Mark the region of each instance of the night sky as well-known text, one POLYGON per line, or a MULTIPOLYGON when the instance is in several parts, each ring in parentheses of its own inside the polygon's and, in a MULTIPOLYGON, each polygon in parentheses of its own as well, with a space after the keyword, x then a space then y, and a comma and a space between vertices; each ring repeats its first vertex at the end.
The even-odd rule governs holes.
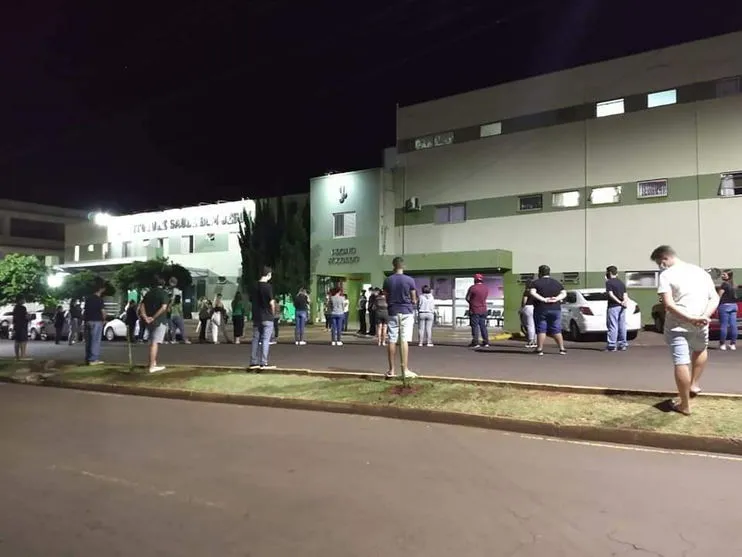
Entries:
POLYGON ((308 178, 329 172, 380 166, 382 148, 395 144, 395 107, 556 70, 742 29, 742 1, 714 0, 703 2, 572 0, 460 0, 334 1, 232 0, 132 3, 88 2, 84 4, 62 1, 29 3, 27 8, 6 7, 0 28, 0 197, 116 212, 165 208, 213 201, 308 191, 308 178))

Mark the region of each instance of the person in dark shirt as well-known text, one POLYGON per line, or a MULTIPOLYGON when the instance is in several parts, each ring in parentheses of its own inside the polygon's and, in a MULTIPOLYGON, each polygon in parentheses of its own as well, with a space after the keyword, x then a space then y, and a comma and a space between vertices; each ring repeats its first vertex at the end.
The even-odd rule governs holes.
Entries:
POLYGON ((608 266, 606 269, 606 281, 605 286, 608 299, 607 304, 607 345, 606 350, 610 352, 627 349, 626 311, 628 304, 628 299, 625 285, 621 280, 617 278, 618 271, 616 266, 608 266))
POLYGON ((140 320, 137 314, 137 305, 134 300, 130 300, 126 308, 125 313, 125 322, 127 329, 127 336, 128 342, 133 343, 137 340, 135 335, 137 322, 140 320))
POLYGON ((367 310, 369 319, 369 323, 368 336, 374 337, 377 333, 376 304, 376 298, 378 289, 372 286, 369 291, 369 295, 367 303, 367 310))
POLYGON ((272 337, 277 308, 274 300, 272 287, 269 283, 272 277, 272 269, 267 266, 263 268, 262 275, 254 290, 252 298, 253 336, 252 340, 250 369, 256 370, 273 368, 276 366, 269 366, 268 361, 271 337, 272 337))
POLYGON ((103 326, 105 318, 104 302, 102 296, 106 287, 105 282, 99 278, 95 280, 94 288, 94 292, 85 298, 85 303, 83 313, 83 317, 86 341, 85 346, 85 360, 88 365, 98 365, 102 363, 100 359, 100 354, 103 332, 103 326))
POLYGON ((29 319, 24 297, 19 297, 15 306, 12 312, 14 336, 14 351, 16 360, 21 360, 26 358, 27 345, 28 341, 28 323, 29 319))
POLYGON ((159 350, 159 345, 164 342, 167 330, 169 297, 168 293, 164 290, 165 280, 160 276, 155 276, 155 282, 156 286, 147 291, 142 300, 139 306, 139 315, 142 319, 147 330, 149 345, 149 373, 155 373, 163 370, 166 368, 157 364, 157 358, 159 350))
POLYGON ((387 298, 389 319, 388 324, 388 343, 387 347, 389 368, 385 377, 393 377, 395 373, 395 358, 397 343, 400 345, 401 371, 403 379, 408 377, 413 378, 417 375, 408 368, 409 344, 412 340, 414 325, 414 312, 418 302, 414 279, 404 273, 404 260, 400 257, 395 257, 393 261, 394 273, 387 277, 383 285, 383 290, 387 298))
POLYGON ((532 282, 529 281, 524 290, 521 302, 521 318, 523 327, 527 337, 526 348, 536 348, 536 333, 534 317, 534 301, 530 294, 531 286, 532 282))
POLYGON ((366 335, 367 329, 366 319, 367 305, 366 291, 362 290, 359 298, 357 307, 358 311, 359 321, 359 327, 358 334, 364 336, 366 335))
POLYGON ((484 283, 484 276, 478 273, 474 275, 474 283, 468 290, 466 296, 466 300, 469 305, 469 314, 472 337, 469 347, 475 347, 479 345, 478 337, 480 332, 482 340, 481 347, 489 347, 489 341, 487 327, 487 299, 489 295, 489 289, 484 283))
POLYGON ((295 318, 295 344, 298 346, 302 346, 306 345, 306 341, 304 339, 306 326, 309 315, 309 298, 306 289, 302 287, 294 298, 295 318))
POLYGON ((82 310, 78 301, 79 300, 72 300, 70 305, 69 314, 69 321, 68 344, 73 345, 80 339, 80 335, 82 318, 82 310))
POLYGON ((733 281, 733 275, 731 270, 724 270, 721 275, 722 282, 717 290, 720 297, 720 303, 718 308, 718 312, 720 328, 720 350, 736 350, 736 341, 738 336, 737 317, 737 303, 733 281))
POLYGON ((57 308, 53 317, 55 333, 55 344, 59 344, 63 333, 65 321, 65 313, 63 308, 60 304, 57 308))
POLYGON ((534 301, 534 318, 537 330, 537 340, 536 353, 542 357, 545 339, 547 334, 553 337, 557 344, 561 355, 566 355, 561 327, 561 302, 567 295, 561 283, 550 277, 550 267, 546 265, 541 265, 538 270, 538 278, 531 285, 530 294, 534 301))

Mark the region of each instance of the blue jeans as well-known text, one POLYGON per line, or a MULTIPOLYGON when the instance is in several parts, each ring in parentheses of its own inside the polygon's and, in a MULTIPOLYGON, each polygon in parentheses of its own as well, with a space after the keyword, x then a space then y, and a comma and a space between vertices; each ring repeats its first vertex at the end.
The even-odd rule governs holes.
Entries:
POLYGON ((305 329, 308 318, 308 314, 307 311, 296 311, 295 316, 295 341, 304 341, 305 329))
POLYGON ((99 321, 85 322, 85 361, 88 363, 100 360, 100 356, 103 330, 103 322, 99 321))
POLYGON ((478 342, 479 335, 481 332, 482 344, 489 344, 487 325, 487 314, 470 314, 470 324, 472 332, 472 344, 477 344, 478 342))
POLYGON ((331 314, 331 339, 333 342, 337 342, 341 341, 342 331, 344 319, 344 314, 331 314))
POLYGON ((626 316, 626 308, 619 306, 611 306, 607 308, 607 348, 614 349, 618 347, 627 347, 626 316))
POLYGON ((251 347, 251 366, 264 366, 268 365, 268 359, 270 347, 270 342, 273 332, 274 324, 273 320, 253 323, 253 335, 251 347))
POLYGON ((719 305, 718 311, 720 326, 720 342, 724 343, 728 340, 731 344, 735 344, 738 336, 737 315, 737 303, 724 303, 719 305))

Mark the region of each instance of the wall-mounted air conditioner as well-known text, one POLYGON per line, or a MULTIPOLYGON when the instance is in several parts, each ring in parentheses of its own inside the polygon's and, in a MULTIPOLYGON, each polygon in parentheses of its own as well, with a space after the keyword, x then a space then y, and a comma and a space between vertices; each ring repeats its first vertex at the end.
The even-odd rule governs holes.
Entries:
POLYGON ((405 201, 405 210, 408 212, 414 212, 421 211, 420 201, 418 197, 411 197, 405 201))
POLYGON ((580 280, 580 276, 579 272, 564 272, 562 278, 563 278, 562 282, 565 284, 579 284, 580 280))
POLYGON ((528 273, 524 274, 519 274, 518 277, 518 283, 522 284, 526 284, 534 280, 535 278, 535 274, 531 273, 528 273))

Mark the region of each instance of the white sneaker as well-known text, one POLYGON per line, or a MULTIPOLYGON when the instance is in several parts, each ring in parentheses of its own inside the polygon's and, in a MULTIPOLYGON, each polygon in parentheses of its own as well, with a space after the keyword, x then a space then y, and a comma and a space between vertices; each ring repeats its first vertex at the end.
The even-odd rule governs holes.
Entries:
POLYGON ((337 342, 336 341, 332 341, 331 344, 332 346, 336 346, 337 344, 337 342))
POLYGON ((165 366, 153 366, 149 368, 149 373, 154 373, 162 371, 166 369, 165 366))
POLYGON ((428 342, 427 347, 434 347, 434 344, 433 343, 429 343, 428 342))
POLYGON ((730 350, 732 351, 736 351, 736 344, 731 344, 729 347, 730 350))
POLYGON ((298 346, 300 345, 300 342, 299 341, 295 341, 295 345, 298 346))
POLYGON ((336 344, 338 345, 336 346, 343 346, 343 342, 342 341, 338 341, 336 344))
POLYGON ((721 344, 723 345, 720 345, 720 349, 721 351, 725 351, 727 350, 727 346, 725 344, 721 344))
POLYGON ((189 340, 185 340, 184 343, 184 344, 189 345, 193 343, 189 340))
POLYGON ((417 375, 415 372, 408 370, 407 370, 403 372, 403 377, 406 378, 414 378, 418 377, 418 373, 417 375))
POLYGON ((299 341, 299 345, 303 346, 307 344, 306 341, 299 341))
POLYGON ((235 344, 239 344, 241 343, 239 338, 235 339, 235 344))
POLYGON ((419 347, 423 347, 423 343, 421 341, 418 345, 419 347))

